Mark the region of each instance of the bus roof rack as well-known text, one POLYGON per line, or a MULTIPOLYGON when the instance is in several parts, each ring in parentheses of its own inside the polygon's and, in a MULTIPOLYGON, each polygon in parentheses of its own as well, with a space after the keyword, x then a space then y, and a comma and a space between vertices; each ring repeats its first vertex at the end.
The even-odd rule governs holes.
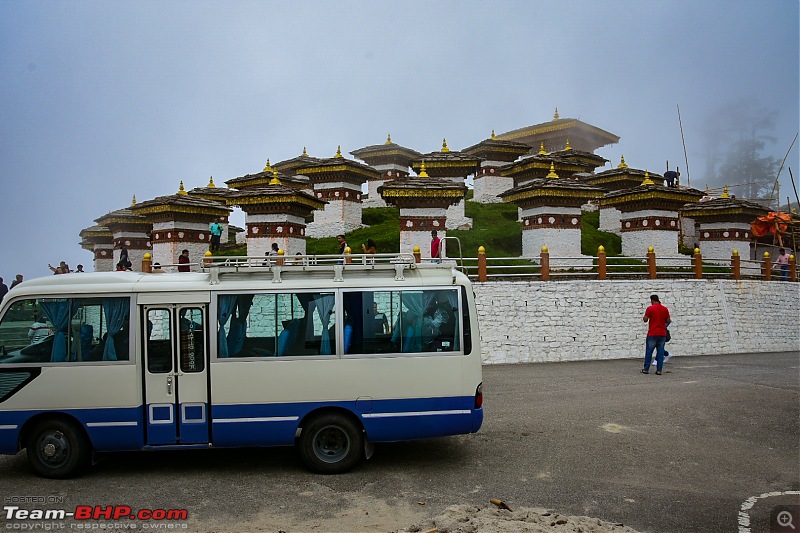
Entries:
POLYGON ((267 256, 214 256, 203 258, 201 265, 202 271, 210 273, 212 284, 218 284, 221 276, 231 273, 260 272, 271 272, 275 283, 281 282, 283 273, 296 272, 332 272, 334 282, 344 281, 344 271, 395 270, 395 280, 404 281, 404 270, 425 267, 452 268, 450 262, 434 262, 416 263, 414 255, 410 253, 383 253, 385 254, 317 255, 305 255, 299 254, 292 256, 271 255, 267 256))

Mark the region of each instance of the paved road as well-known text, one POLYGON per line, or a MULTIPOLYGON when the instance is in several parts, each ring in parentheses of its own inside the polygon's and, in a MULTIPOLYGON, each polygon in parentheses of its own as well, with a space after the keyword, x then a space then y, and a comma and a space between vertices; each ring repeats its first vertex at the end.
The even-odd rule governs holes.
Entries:
MULTIPOLYGON (((736 531, 742 502, 766 493, 800 490, 800 352, 674 358, 668 367, 672 372, 661 376, 639 374, 639 363, 632 360, 496 366, 484 367, 485 425, 477 435, 379 446, 373 459, 346 476, 319 476, 304 471, 292 450, 224 450, 112 454, 80 479, 61 481, 43 480, 29 473, 24 454, 0 458, 0 497, 27 495, 64 497, 64 506, 122 504, 137 508, 188 508, 190 531, 387 531, 405 527, 462 502, 486 507, 490 498, 500 498, 515 506, 551 508, 565 514, 594 516, 645 531, 736 531)), ((798 497, 777 495, 757 500, 749 514, 753 531, 767 531, 771 508, 780 504, 800 504, 798 497)))

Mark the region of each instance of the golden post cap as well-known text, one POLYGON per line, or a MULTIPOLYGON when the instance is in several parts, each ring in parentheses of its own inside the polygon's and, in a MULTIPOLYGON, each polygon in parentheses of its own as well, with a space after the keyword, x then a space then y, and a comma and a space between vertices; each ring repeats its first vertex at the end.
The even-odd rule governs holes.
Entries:
POLYGON ((603 245, 600 245, 598 248, 598 252, 601 253, 605 252, 605 249, 603 245))
POLYGON ((739 255, 739 251, 736 249, 734 249, 732 253, 732 255, 737 256, 739 255))
POLYGON ((699 247, 697 248, 695 248, 693 252, 695 253, 693 254, 700 254, 700 250, 699 247))
POLYGON ((544 253, 548 253, 549 250, 547 246, 545 244, 543 247, 542 245, 541 252, 544 253))
POLYGON ((150 253, 145 253, 143 258, 146 260, 150 260, 152 256, 151 255, 150 253))
POLYGON ((205 257, 211 257, 213 255, 211 251, 206 251, 204 254, 205 257))
POLYGON ((478 254, 486 254, 484 246, 479 246, 478 250, 478 254))
POLYGON ((648 246, 648 253, 654 253, 654 247, 650 246, 649 248, 648 246))
POLYGON ((765 259, 770 257, 770 256, 769 252, 764 252, 764 255, 763 256, 765 259))

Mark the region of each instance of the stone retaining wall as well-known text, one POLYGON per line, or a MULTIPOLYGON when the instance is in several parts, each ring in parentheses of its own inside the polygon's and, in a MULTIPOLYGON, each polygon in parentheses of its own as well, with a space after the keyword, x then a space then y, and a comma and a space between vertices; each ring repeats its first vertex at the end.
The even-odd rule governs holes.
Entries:
POLYGON ((481 329, 481 344, 484 364, 632 358, 643 358, 647 324, 641 321, 651 293, 657 294, 670 311, 673 322, 670 328, 672 340, 666 347, 675 356, 796 350, 800 349, 800 321, 797 316, 800 305, 800 284, 785 282, 706 280, 593 281, 486 282, 473 284, 481 329))

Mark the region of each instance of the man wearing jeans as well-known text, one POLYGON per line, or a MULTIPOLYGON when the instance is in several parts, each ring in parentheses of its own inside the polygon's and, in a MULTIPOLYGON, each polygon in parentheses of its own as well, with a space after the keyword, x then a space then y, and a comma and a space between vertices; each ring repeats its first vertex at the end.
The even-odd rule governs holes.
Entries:
POLYGON ((646 310, 642 320, 648 323, 648 335, 647 333, 644 367, 641 372, 648 375, 652 359, 652 354, 655 349, 656 353, 656 375, 661 375, 663 366, 664 354, 664 349, 667 331, 667 326, 671 321, 669 312, 667 308, 661 304, 658 296, 654 294, 650 296, 651 304, 646 310))

